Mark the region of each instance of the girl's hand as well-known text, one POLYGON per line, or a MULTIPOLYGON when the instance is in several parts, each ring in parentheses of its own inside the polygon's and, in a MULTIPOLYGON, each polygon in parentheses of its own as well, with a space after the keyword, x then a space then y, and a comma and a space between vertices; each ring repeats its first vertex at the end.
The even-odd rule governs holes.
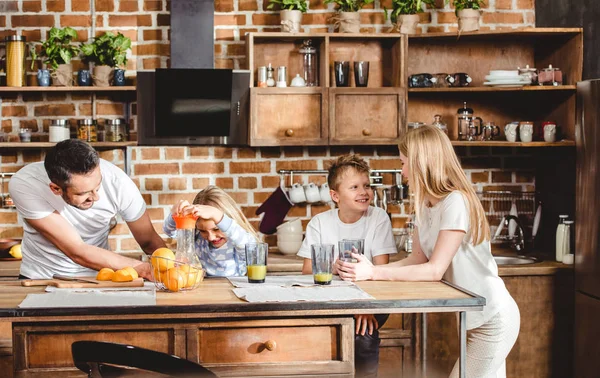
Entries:
POLYGON ((193 205, 192 213, 200 218, 208 220, 213 220, 214 223, 217 224, 223 219, 223 212, 215 207, 208 205, 193 205))
POLYGON ((377 330, 379 327, 378 323, 374 315, 355 315, 356 335, 365 335, 368 329, 368 335, 372 335, 374 330, 377 330))
POLYGON ((174 205, 171 209, 171 213, 174 217, 176 215, 181 215, 185 213, 183 212, 191 207, 190 203, 186 200, 180 200, 179 202, 174 205))
POLYGON ((344 280, 349 281, 359 281, 372 279, 373 275, 373 264, 363 255, 355 253, 351 253, 352 258, 356 259, 357 263, 345 262, 338 259, 335 264, 339 277, 344 280))

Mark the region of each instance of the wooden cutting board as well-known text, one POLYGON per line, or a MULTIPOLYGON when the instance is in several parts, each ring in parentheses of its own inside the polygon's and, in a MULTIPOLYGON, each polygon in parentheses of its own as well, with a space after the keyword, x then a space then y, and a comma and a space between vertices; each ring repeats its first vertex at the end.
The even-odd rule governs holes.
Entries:
POLYGON ((81 278, 88 280, 91 280, 98 283, 70 281, 55 279, 37 279, 21 280, 21 286, 54 286, 60 288, 93 288, 122 287, 144 287, 144 281, 142 277, 129 282, 123 282, 101 281, 95 280, 95 276, 86 276, 81 278))

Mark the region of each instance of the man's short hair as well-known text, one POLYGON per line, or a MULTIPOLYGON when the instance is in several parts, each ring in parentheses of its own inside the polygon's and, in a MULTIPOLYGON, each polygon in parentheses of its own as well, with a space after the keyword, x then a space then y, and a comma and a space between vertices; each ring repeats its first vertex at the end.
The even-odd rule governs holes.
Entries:
POLYGON ((328 170, 328 184, 330 188, 337 191, 343 175, 350 167, 359 173, 365 173, 368 177, 370 170, 368 163, 357 154, 351 154, 349 155, 344 155, 339 157, 333 161, 328 170))
POLYGON ((99 164, 99 154, 89 144, 81 140, 75 139, 68 139, 58 143, 52 148, 48 152, 45 157, 44 166, 51 181, 63 189, 69 185, 72 175, 84 175, 93 171, 99 164))

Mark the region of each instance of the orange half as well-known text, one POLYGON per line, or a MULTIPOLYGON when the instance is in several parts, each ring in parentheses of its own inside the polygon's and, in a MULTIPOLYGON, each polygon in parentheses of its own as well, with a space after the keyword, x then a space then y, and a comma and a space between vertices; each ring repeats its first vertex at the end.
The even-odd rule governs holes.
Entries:
POLYGON ((195 215, 193 214, 190 214, 186 215, 174 215, 173 218, 176 224, 176 228, 179 229, 191 229, 195 228, 197 218, 199 218, 195 215))

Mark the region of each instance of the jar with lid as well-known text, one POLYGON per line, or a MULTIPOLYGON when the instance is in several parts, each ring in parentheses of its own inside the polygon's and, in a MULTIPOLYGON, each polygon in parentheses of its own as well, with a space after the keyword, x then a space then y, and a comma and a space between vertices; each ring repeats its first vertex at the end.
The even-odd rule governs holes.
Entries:
POLYGON ((105 122, 106 141, 111 142, 121 142, 126 141, 126 124, 125 120, 121 119, 106 119, 105 122))
POLYGON ((305 82, 307 87, 314 87, 318 86, 318 73, 317 50, 312 44, 312 40, 308 39, 303 41, 303 46, 299 49, 299 53, 303 55, 303 74, 305 82))
POLYGON ((427 123, 422 122, 409 122, 407 123, 408 131, 427 125, 425 124, 427 123))
POLYGON ((64 119, 53 119, 49 127, 49 142, 52 142, 56 143, 70 138, 70 133, 69 124, 68 120, 64 119))
POLYGON ((563 84, 563 78, 562 71, 558 68, 552 67, 552 64, 547 67, 540 70, 538 77, 538 81, 539 85, 552 86, 557 86, 563 84))
POLYGON ((523 68, 519 67, 517 67, 519 75, 524 78, 528 79, 531 82, 530 85, 537 85, 538 83, 538 75, 537 70, 536 68, 532 68, 531 69, 529 65, 527 65, 523 68))
POLYGON ((92 119, 83 119, 78 121, 77 138, 89 142, 97 142, 97 130, 96 121, 92 119))
POLYGON ((432 124, 432 126, 436 127, 442 131, 447 135, 448 135, 448 131, 446 123, 442 122, 441 118, 443 117, 440 115, 434 115, 434 121, 432 124))

